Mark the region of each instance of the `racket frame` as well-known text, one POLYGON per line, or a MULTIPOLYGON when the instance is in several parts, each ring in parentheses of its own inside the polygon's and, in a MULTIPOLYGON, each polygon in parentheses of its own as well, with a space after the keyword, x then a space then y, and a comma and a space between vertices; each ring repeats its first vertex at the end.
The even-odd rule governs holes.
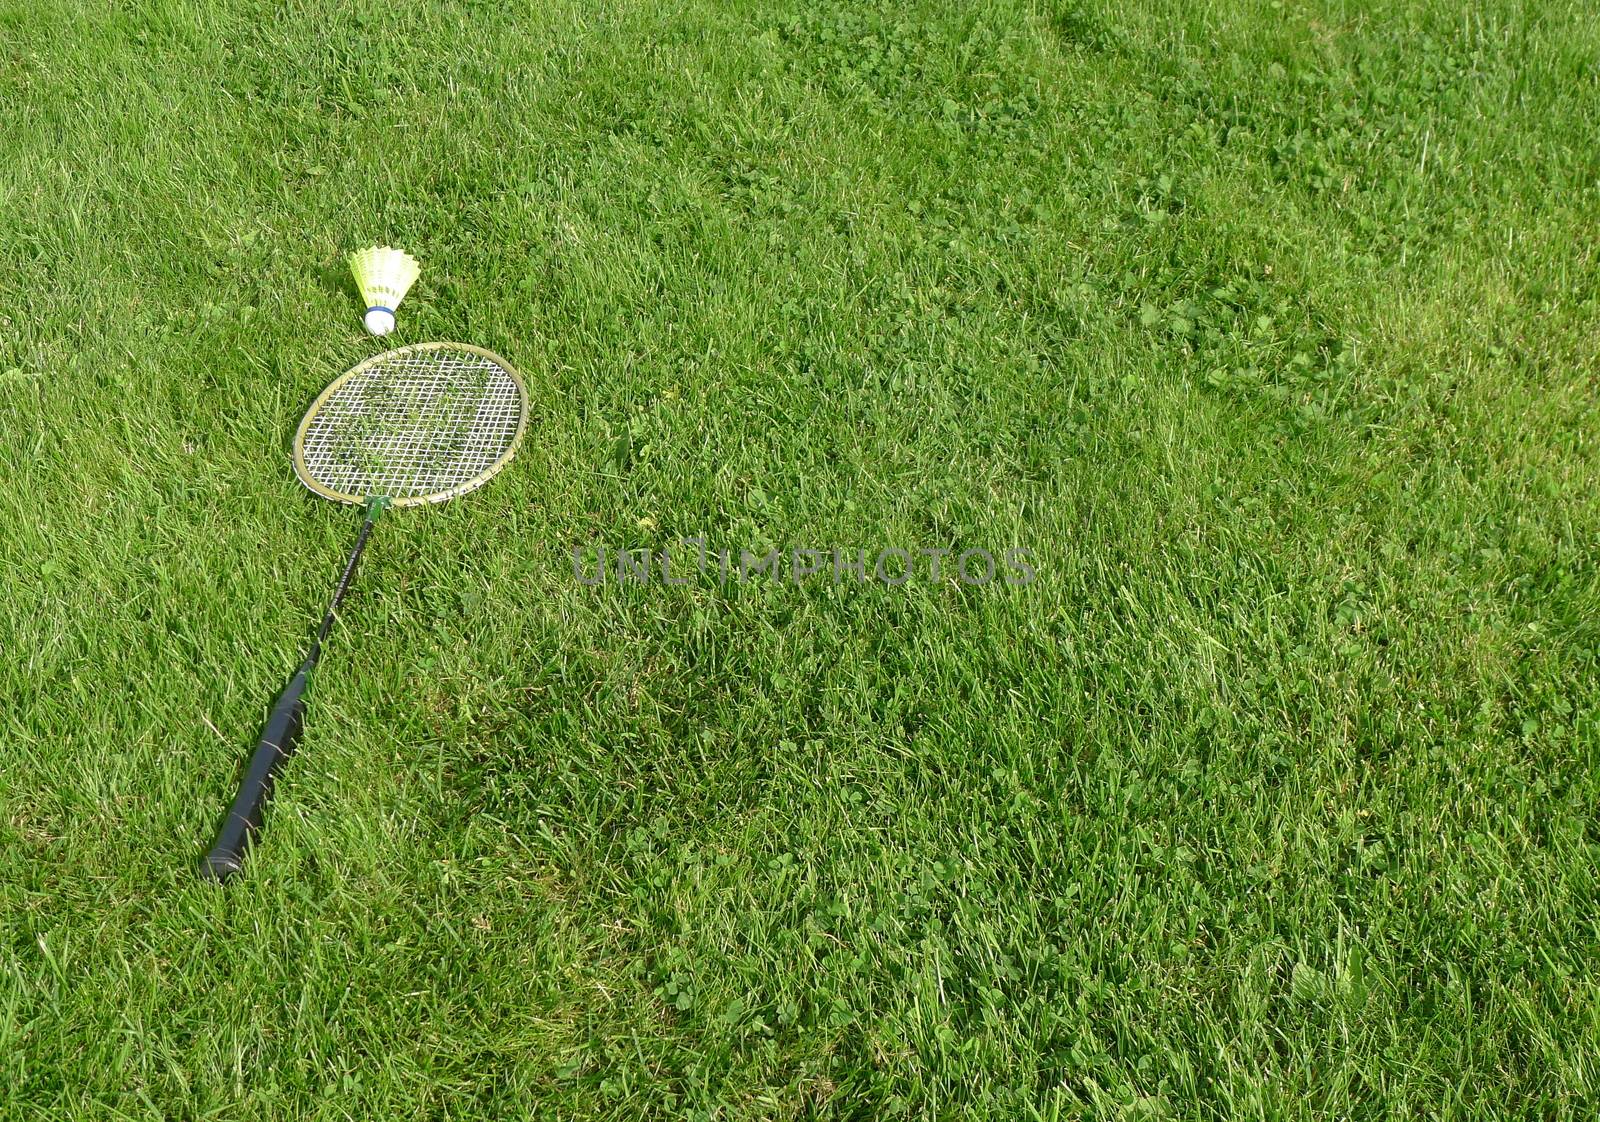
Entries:
POLYGON ((307 409, 297 429, 293 446, 293 459, 296 475, 307 488, 325 498, 351 505, 362 505, 374 496, 337 490, 317 480, 305 458, 304 447, 307 434, 327 402, 348 382, 389 361, 433 350, 447 349, 451 351, 472 353, 496 365, 508 375, 517 386, 520 410, 516 431, 505 450, 493 464, 477 475, 450 488, 418 496, 387 497, 387 503, 395 508, 442 502, 478 488, 498 474, 515 455, 526 432, 529 410, 527 389, 520 373, 502 357, 487 349, 468 344, 449 342, 428 342, 408 346, 386 352, 368 359, 342 374, 327 386, 307 409))

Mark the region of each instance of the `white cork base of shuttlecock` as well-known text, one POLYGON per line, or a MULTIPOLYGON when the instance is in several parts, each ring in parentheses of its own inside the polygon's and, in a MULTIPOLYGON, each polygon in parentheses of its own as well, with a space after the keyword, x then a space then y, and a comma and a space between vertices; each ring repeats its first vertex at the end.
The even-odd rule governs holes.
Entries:
POLYGON ((396 323, 394 312, 384 308, 372 308, 365 313, 364 324, 369 333, 375 336, 383 336, 393 331, 396 323))

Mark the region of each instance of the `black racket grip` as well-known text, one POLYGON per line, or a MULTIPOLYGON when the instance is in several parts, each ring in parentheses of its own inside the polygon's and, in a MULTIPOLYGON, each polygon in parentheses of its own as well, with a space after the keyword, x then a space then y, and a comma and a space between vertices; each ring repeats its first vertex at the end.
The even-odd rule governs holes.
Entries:
POLYGON ((316 660, 308 657, 276 700, 235 798, 219 831, 213 846, 201 863, 201 875, 220 884, 242 869, 246 849, 261 825, 263 815, 278 769, 296 747, 303 723, 305 707, 304 693, 316 660))

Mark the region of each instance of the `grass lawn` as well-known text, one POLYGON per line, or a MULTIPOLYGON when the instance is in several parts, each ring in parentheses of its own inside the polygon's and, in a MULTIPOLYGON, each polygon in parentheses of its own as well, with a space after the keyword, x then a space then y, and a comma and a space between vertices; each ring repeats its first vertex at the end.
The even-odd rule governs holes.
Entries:
POLYGON ((1600 148, 1600 13, 1578 0, 1312 0, 657 3, 54 3, 0 8, 0 1118, 1322 1119, 1593 1118, 1600 1109, 1600 148), (245 874, 222 891, 194 875, 273 695, 299 660, 360 519, 297 483, 288 448, 302 411, 333 376, 372 353, 342 254, 387 240, 423 261, 392 340, 463 339, 506 355, 529 381, 532 430, 512 466, 473 496, 382 520, 316 680, 308 726, 245 874), (690 535, 739 551, 912 552, 917 572, 903 585, 831 575, 584 584, 571 551, 666 550, 690 535), (962 584, 950 562, 965 550, 1028 550, 1036 580, 962 584), (920 550, 953 550, 937 582, 920 550))

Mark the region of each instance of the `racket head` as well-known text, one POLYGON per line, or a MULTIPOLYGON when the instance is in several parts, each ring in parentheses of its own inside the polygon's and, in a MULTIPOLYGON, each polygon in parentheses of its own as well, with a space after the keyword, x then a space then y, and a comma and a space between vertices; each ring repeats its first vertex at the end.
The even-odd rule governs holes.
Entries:
POLYGON ((505 359, 483 348, 455 342, 435 342, 410 345, 369 358, 333 380, 312 403, 298 426, 292 450, 297 477, 314 493, 339 502, 358 505, 379 497, 398 507, 440 502, 477 488, 501 471, 516 453, 527 428, 528 396, 522 377, 505 359))

